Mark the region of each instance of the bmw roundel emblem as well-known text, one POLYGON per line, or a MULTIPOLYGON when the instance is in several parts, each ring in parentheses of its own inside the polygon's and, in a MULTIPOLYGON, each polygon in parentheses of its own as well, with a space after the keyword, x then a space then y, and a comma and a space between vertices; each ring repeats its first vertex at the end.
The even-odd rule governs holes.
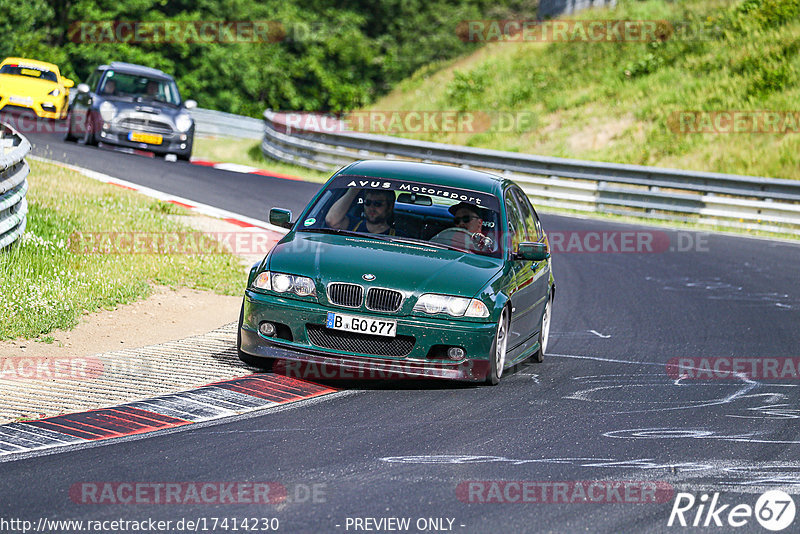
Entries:
POLYGON ((365 281, 372 281, 376 279, 375 275, 369 273, 362 275, 362 277, 365 281))

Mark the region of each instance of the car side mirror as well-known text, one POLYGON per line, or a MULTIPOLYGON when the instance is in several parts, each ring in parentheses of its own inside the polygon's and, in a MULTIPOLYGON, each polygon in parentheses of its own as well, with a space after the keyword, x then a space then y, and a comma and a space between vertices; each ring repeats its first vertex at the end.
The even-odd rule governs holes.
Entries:
POLYGON ((88 85, 84 83, 81 83, 77 85, 77 91, 80 93, 87 93, 91 90, 90 89, 88 85))
POLYGON ((188 111, 197 107, 197 103, 195 100, 189 99, 191 100, 187 100, 184 102, 184 106, 188 111))
POLYGON ((291 211, 286 209, 278 208, 272 208, 269 213, 269 220, 270 224, 284 228, 291 229, 292 225, 291 221, 292 215, 291 211))
POLYGON ((63 77, 62 82, 65 88, 71 88, 75 86, 74 81, 68 78, 64 78, 63 77))
POLYGON ((526 261, 542 261, 548 259, 550 255, 545 244, 536 242, 523 242, 518 245, 517 255, 515 259, 526 261))

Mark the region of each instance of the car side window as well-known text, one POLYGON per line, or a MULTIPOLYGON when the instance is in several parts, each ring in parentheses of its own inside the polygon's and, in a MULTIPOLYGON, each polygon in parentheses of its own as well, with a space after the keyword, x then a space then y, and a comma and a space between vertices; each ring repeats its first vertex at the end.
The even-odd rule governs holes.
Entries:
POLYGON ((97 92, 97 83, 100 77, 100 70, 95 70, 89 77, 86 82, 89 87, 91 92, 97 92))
POLYGON ((521 216, 525 226, 527 234, 526 240, 532 242, 541 241, 542 235, 541 226, 533 208, 524 192, 516 188, 512 188, 511 192, 519 207, 521 216))
POLYGON ((509 245, 512 253, 517 253, 519 243, 525 240, 524 226, 521 219, 519 211, 516 204, 511 197, 510 191, 507 191, 505 197, 505 205, 508 224, 506 241, 509 245))

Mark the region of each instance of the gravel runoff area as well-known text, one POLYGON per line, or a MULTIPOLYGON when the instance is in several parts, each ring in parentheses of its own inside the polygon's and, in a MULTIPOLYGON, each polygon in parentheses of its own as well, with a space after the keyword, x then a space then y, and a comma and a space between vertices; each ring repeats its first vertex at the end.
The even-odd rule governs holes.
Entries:
MULTIPOLYGON (((73 331, 51 333, 53 343, 30 340, 0 341, 0 424, 106 407, 195 388, 214 382, 248 375, 253 371, 238 359, 235 346, 237 319, 242 296, 228 296, 180 288, 175 289, 156 287, 152 296, 142 301, 85 316, 73 331)), ((225 221, 203 216, 181 216, 181 221, 197 230, 207 232, 251 231, 265 232, 257 228, 245 229, 225 221)), ((264 255, 242 255, 243 272, 253 263, 264 255)), ((243 273, 242 290, 246 281, 243 273)))

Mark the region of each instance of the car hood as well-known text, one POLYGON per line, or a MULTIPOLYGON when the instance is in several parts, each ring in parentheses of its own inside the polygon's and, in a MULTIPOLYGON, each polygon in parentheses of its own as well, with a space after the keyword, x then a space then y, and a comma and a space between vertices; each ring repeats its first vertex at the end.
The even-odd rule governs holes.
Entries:
POLYGON ((137 100, 125 97, 108 96, 102 95, 103 99, 112 103, 117 107, 119 113, 130 113, 139 112, 154 116, 160 115, 172 118, 176 117, 182 110, 181 108, 168 104, 161 103, 147 99, 137 100))
POLYGON ((43 96, 60 85, 56 82, 28 77, 5 74, 0 74, 0 86, 5 94, 4 96, 11 94, 22 96, 34 96, 38 95, 43 96))
POLYGON ((271 271, 308 276, 314 279, 319 287, 324 287, 331 282, 347 282, 360 284, 365 286, 397 289, 407 294, 438 293, 471 297, 476 295, 502 267, 502 261, 498 259, 426 246, 422 244, 388 241, 352 236, 302 233, 288 235, 285 241, 278 244, 271 253, 269 267, 271 271), (373 275, 376 279, 366 282, 363 275, 373 275))

